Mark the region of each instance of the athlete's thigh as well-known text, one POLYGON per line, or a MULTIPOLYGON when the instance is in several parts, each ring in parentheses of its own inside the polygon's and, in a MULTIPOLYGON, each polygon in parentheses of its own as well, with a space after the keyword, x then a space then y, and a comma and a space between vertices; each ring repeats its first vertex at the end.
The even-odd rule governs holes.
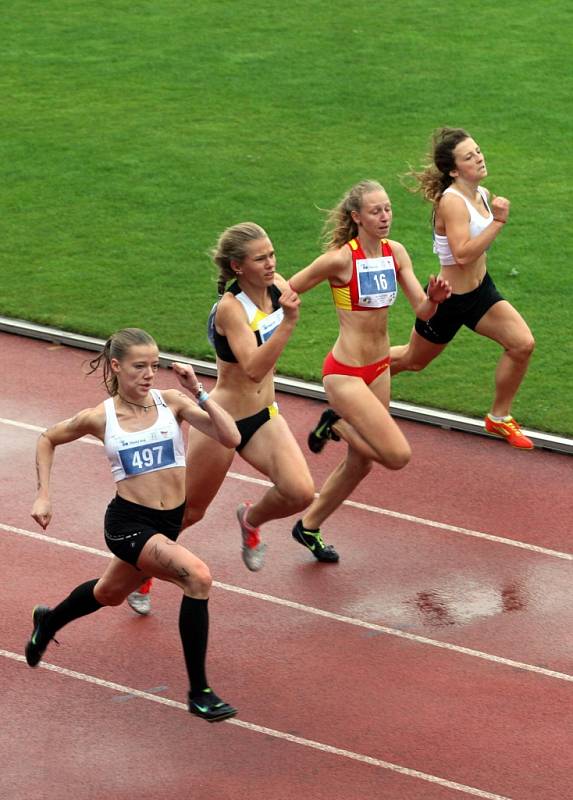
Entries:
POLYGON ((330 403, 336 412, 359 433, 362 438, 380 454, 404 445, 407 441, 389 411, 390 389, 390 376, 388 370, 374 382, 369 388, 362 379, 343 375, 328 375, 324 377, 323 382, 330 403))
POLYGON ((144 546, 138 559, 138 568, 148 576, 155 577, 174 583, 184 588, 188 579, 198 575, 207 569, 205 564, 185 547, 171 540, 163 534, 157 533, 150 538, 144 546))
POLYGON ((217 493, 230 467, 234 457, 235 451, 224 446, 196 430, 190 430, 187 451, 186 484, 186 504, 196 509, 205 510, 209 505, 217 493))
POLYGON ((475 331, 479 334, 497 342, 505 349, 510 349, 519 346, 523 341, 532 339, 532 334, 527 324, 519 312, 507 300, 501 300, 494 304, 477 323, 475 331))
POLYGON ((286 421, 282 415, 277 414, 260 427, 239 454, 251 465, 270 478, 277 487, 305 482, 312 482, 308 466, 300 448, 286 421))
POLYGON ((417 366, 421 368, 425 367, 439 355, 446 347, 448 343, 435 343, 430 341, 422 336, 413 328, 411 334, 408 349, 408 363, 413 366, 417 366))

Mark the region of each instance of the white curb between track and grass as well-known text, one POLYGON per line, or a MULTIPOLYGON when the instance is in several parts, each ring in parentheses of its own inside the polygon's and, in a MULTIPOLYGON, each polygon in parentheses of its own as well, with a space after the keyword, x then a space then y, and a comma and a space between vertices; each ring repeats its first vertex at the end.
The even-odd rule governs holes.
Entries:
MULTIPOLYGON (((471 433, 486 435, 483 421, 481 420, 437 409, 433 409, 395 401, 391 401, 390 408, 392 415, 396 417, 434 425, 446 429, 458 430, 471 433)), ((78 334, 40 325, 23 320, 0 317, 0 331, 43 340, 87 350, 99 351, 105 343, 103 339, 78 334)), ((276 390, 314 399, 326 401, 325 393, 321 384, 276 375, 275 380, 276 390)), ((562 453, 573 454, 573 439, 523 428, 524 433, 534 442, 535 446, 562 453)), ((191 364, 198 374, 216 377, 216 367, 214 363, 168 353, 160 352, 162 366, 168 366, 175 361, 191 364)))

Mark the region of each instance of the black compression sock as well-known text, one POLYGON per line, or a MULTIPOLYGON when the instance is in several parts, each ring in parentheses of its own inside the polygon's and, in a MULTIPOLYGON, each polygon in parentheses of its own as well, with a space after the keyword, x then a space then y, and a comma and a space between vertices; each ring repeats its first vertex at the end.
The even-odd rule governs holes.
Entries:
POLYGON ((190 695, 194 697, 208 687, 205 670, 205 662, 207 649, 209 620, 207 599, 197 599, 184 595, 182 600, 179 618, 179 627, 183 650, 190 683, 190 695))
POLYGON ((103 607, 96 599, 94 595, 94 588, 98 580, 96 579, 86 582, 78 586, 71 592, 67 598, 50 611, 49 615, 47 615, 46 624, 53 634, 73 620, 89 614, 93 613, 103 607))

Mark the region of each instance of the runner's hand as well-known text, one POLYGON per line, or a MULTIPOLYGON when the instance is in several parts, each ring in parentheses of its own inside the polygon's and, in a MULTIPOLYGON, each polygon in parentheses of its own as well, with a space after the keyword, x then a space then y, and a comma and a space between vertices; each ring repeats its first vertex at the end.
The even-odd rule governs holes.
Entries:
POLYGON ((491 209, 494 219, 501 222, 506 222, 509 215, 510 205, 510 201, 506 198, 499 196, 494 196, 491 202, 491 209))
POLYGON ((199 389, 199 382, 191 365, 175 362, 171 365, 176 374, 181 385, 188 390, 191 394, 196 395, 199 389))
POLYGON ((427 291, 427 296, 431 303, 442 303, 451 296, 452 292, 451 286, 447 280, 440 276, 436 278, 435 276, 431 275, 429 279, 427 291))
POLYGON ((32 518, 45 530, 51 521, 52 515, 51 501, 41 498, 37 498, 34 503, 31 514, 32 518))
POLYGON ((292 323, 296 323, 298 321, 300 310, 300 296, 287 284, 279 299, 279 303, 283 309, 285 319, 292 323))

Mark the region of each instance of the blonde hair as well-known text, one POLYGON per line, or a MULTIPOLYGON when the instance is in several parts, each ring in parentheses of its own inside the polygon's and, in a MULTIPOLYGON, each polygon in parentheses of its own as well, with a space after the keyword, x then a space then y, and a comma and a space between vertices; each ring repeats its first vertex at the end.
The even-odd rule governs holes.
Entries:
POLYGON ((228 228, 220 235, 215 246, 210 253, 212 259, 219 271, 219 276, 217 284, 218 292, 220 296, 224 294, 227 283, 237 276, 231 265, 231 261, 241 262, 247 254, 247 246, 250 242, 264 238, 268 238, 265 229, 253 222, 243 222, 228 228))
POLYGON ((414 178, 416 183, 412 191, 421 193, 424 199, 436 205, 447 187, 451 185, 454 179, 449 173, 455 169, 455 161, 453 153, 457 145, 466 139, 470 138, 470 134, 465 129, 444 127, 435 130, 432 136, 431 149, 427 156, 427 163, 420 171, 412 170, 407 175, 414 178))
POLYGON ((102 352, 89 362, 90 369, 87 374, 92 374, 102 365, 103 377, 103 382, 110 396, 118 395, 118 379, 111 367, 111 360, 116 358, 119 362, 125 357, 132 346, 150 345, 157 346, 155 340, 144 330, 137 328, 126 328, 113 333, 105 343, 102 352))
POLYGON ((352 217, 352 211, 360 212, 362 206, 364 195, 376 191, 385 191, 379 182, 367 179, 360 182, 347 191, 336 206, 328 212, 323 232, 323 248, 327 250, 341 247, 347 242, 358 235, 358 226, 352 217))

